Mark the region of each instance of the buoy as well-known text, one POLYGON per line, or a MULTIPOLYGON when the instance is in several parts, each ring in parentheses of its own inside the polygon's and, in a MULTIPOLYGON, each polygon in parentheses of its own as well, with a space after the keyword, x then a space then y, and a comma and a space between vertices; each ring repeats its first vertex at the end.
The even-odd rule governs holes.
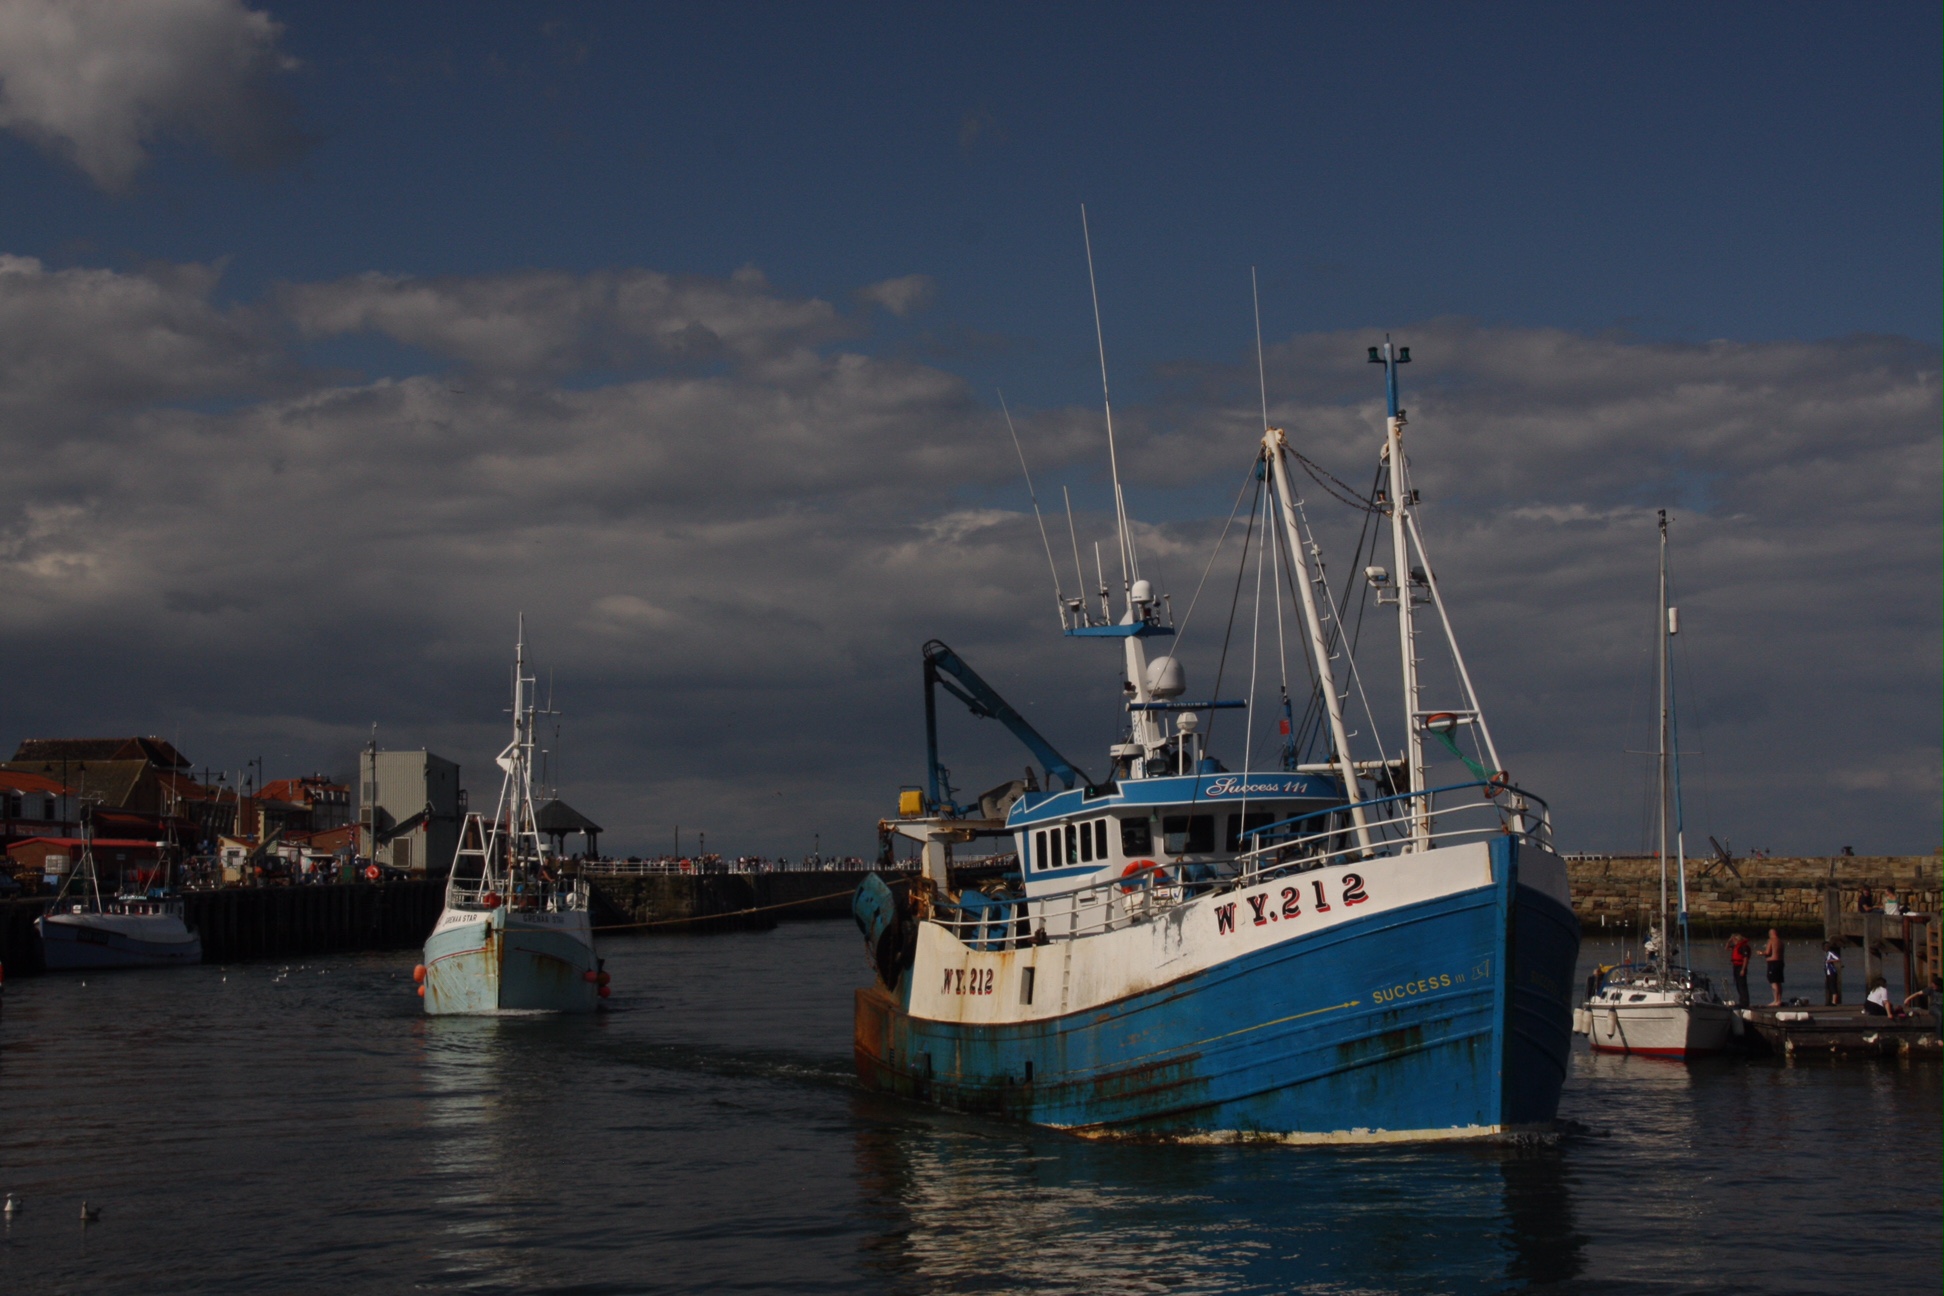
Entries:
POLYGON ((599 985, 605 986, 609 984, 611 980, 610 974, 603 970, 596 974, 599 985))
POLYGON ((500 906, 501 898, 496 892, 488 891, 481 897, 481 905, 488 910, 493 910, 500 906))
POLYGON ((606 985, 601 985, 598 990, 599 997, 604 999, 610 997, 610 987, 606 985))
POLYGON ((417 996, 424 999, 426 993, 424 984, 417 987, 417 996))
POLYGON ((583 972, 582 976, 584 981, 590 983, 596 983, 600 974, 591 969, 583 972))
POLYGON ((427 975, 427 969, 425 965, 421 964, 415 966, 413 973, 413 978, 416 982, 423 983, 427 975))

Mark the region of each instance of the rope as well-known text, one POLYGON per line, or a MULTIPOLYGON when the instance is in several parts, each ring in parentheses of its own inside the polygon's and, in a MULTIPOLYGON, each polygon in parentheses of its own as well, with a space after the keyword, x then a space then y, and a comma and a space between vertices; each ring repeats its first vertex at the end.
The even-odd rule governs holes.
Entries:
MULTIPOLYGON (((841 891, 785 902, 719 913, 624 924, 594 925, 592 931, 621 931, 720 920, 816 903, 854 894, 856 887, 841 891)), ((909 879, 898 879, 889 885, 908 884, 909 879)))

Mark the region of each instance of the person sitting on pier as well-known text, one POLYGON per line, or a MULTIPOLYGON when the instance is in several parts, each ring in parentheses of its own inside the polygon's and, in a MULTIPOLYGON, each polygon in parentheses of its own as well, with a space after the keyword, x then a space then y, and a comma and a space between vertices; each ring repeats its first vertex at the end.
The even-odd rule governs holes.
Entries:
POLYGON ((1886 981, 1883 977, 1877 976, 1870 979, 1870 990, 1864 1005, 1865 1015, 1891 1017, 1900 1013, 1892 1007, 1886 981))

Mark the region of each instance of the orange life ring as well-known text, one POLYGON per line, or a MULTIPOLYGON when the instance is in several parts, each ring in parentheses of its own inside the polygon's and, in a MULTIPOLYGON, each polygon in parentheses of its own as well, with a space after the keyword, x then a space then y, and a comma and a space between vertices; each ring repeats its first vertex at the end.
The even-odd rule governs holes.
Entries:
POLYGON ((368 881, 377 881, 380 877, 380 869, 374 863, 365 869, 365 876, 368 881))
POLYGON ((1150 859, 1130 861, 1123 871, 1118 886, 1124 894, 1131 894, 1143 887, 1152 885, 1157 877, 1166 881, 1166 869, 1150 859), (1137 880, 1129 881, 1139 875, 1137 880))
POLYGON ((1495 799, 1506 791, 1510 786, 1510 775, 1505 771, 1501 770, 1494 773, 1487 781, 1484 790, 1485 799, 1495 799))
POLYGON ((484 908, 490 911, 498 908, 501 902, 500 896, 496 892, 486 891, 481 898, 481 903, 484 908))
POLYGON ((1457 727, 1458 716, 1454 713, 1434 713, 1424 718, 1423 726, 1426 731, 1448 733, 1457 727))

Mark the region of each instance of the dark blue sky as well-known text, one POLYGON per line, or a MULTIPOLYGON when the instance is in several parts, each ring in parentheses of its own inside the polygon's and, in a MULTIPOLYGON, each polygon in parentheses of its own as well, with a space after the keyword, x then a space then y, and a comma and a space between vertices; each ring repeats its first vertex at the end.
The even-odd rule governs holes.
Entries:
MULTIPOLYGON (((195 144, 164 144, 133 193, 115 198, 15 137, 0 143, 0 246, 57 264, 229 259, 227 291, 247 300, 273 281, 331 278, 372 269, 419 274, 636 265, 716 276, 754 262, 780 287, 842 300, 859 284, 913 272, 937 278, 938 309, 878 335, 1039 401, 1085 401, 1091 355, 1077 205, 1091 206, 1114 370, 1136 395, 1149 364, 1181 356, 1231 357, 1248 343, 1247 267, 1260 265, 1270 335, 1444 316, 1676 339, 1822 338, 1866 331, 1940 337, 1940 25, 1937 5, 1147 6, 359 5, 291 0, 270 7, 302 69, 284 80, 315 147, 298 163, 242 175, 195 144)), ((357 353, 363 362, 410 369, 413 358, 357 353)))

